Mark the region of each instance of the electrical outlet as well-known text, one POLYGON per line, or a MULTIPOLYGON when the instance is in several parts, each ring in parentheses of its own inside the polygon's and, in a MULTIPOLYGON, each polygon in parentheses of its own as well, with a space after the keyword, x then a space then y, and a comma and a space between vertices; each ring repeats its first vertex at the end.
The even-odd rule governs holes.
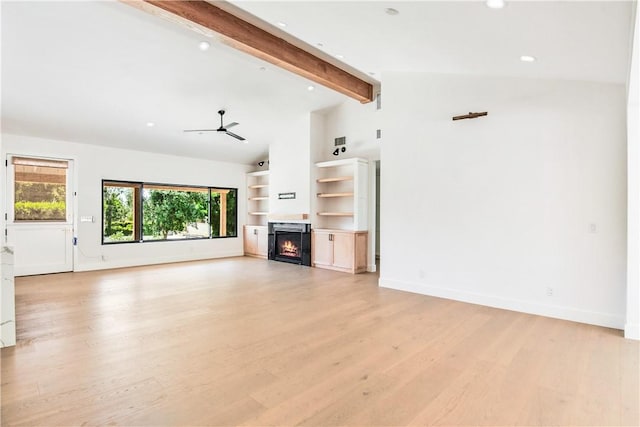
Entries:
POLYGON ((550 297, 553 296, 554 292, 553 288, 551 287, 547 287, 546 290, 546 296, 550 297))
POLYGON ((597 225, 594 223, 590 223, 589 226, 589 232, 593 234, 597 233, 597 225))

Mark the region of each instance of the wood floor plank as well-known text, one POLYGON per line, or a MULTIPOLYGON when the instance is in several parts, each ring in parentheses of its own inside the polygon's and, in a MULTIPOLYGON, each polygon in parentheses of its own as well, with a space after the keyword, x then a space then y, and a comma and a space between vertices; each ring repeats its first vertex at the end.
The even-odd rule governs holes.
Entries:
POLYGON ((1 425, 242 425, 375 426, 396 425, 588 425, 611 426, 639 424, 639 343, 624 339, 619 331, 380 288, 375 274, 353 275, 246 257, 90 272, 16 278, 17 347, 1 349, 1 425))

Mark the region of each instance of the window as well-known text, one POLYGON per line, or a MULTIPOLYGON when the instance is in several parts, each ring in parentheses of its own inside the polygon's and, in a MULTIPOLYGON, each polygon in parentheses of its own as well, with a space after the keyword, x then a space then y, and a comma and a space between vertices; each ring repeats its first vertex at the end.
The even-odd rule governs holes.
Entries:
POLYGON ((209 213, 209 188, 193 188, 157 185, 145 185, 143 192, 143 240, 161 240, 205 238, 209 238, 209 225, 208 221, 209 213))
POLYGON ((103 243, 134 241, 140 240, 140 229, 138 219, 140 215, 139 203, 138 202, 141 188, 141 184, 117 182, 109 182, 105 181, 103 184, 103 243))
POLYGON ((136 242, 237 237, 237 189, 184 186, 161 184, 151 184, 104 180, 103 185, 103 244, 126 242, 136 242))
POLYGON ((14 167, 14 221, 44 221, 67 222, 66 192, 68 162, 52 160, 12 157, 12 163, 14 167))
POLYGON ((237 237, 237 189, 221 189, 211 188, 211 226, 212 230, 211 233, 213 237, 237 237))

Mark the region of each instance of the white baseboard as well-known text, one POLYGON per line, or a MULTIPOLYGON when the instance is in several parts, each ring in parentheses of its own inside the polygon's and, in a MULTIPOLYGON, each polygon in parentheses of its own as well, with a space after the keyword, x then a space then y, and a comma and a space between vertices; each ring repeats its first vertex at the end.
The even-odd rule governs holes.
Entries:
POLYGON ((624 329, 624 335, 626 339, 640 340, 640 324, 636 323, 626 323, 624 329))
POLYGON ((171 263, 203 260, 225 258, 240 256, 244 256, 242 251, 231 251, 229 252, 222 252, 211 254, 203 254, 201 255, 191 254, 184 256, 177 255, 149 258, 142 258, 110 260, 99 262, 83 263, 77 266, 74 271, 79 272, 131 267, 171 263))
MULTIPOLYGON (((379 285, 383 287, 454 300, 464 302, 548 317, 623 330, 625 317, 618 315, 607 313, 583 310, 571 307, 550 305, 492 295, 480 294, 441 287, 436 287, 423 284, 384 278, 379 278, 379 285)), ((635 334, 638 330, 636 325, 635 334)), ((631 333, 635 332, 632 327, 631 333)))

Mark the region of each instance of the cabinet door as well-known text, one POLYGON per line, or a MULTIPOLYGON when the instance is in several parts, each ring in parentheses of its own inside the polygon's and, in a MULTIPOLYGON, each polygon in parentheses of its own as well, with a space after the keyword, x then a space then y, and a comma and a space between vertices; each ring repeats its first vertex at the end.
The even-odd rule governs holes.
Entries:
POLYGON ((258 227, 257 230, 256 241, 257 239, 256 246, 257 254, 266 258, 268 255, 268 227, 258 227))
POLYGON ((316 232, 315 230, 312 234, 312 247, 313 255, 312 264, 332 266, 333 262, 333 243, 330 239, 331 234, 327 232, 316 232))
POLYGON ((244 235, 244 252, 247 254, 258 254, 258 246, 257 231, 257 227, 245 226, 244 235))
POLYGON ((354 265, 354 249, 355 251, 354 242, 354 235, 351 233, 333 233, 333 266, 348 269, 353 269, 354 265))

